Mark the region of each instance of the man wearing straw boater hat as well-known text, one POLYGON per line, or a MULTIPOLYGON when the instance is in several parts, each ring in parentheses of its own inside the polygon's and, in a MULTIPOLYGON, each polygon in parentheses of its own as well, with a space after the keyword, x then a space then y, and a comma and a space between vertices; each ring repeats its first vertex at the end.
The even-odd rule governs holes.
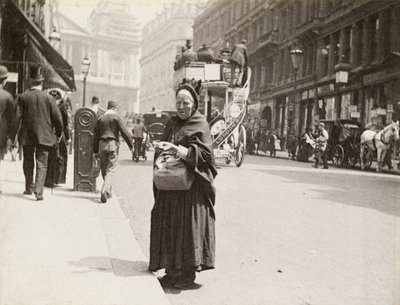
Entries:
MULTIPOLYGON (((7 142, 8 138, 12 139, 15 138, 15 132, 13 127, 13 122, 15 115, 15 109, 13 99, 10 93, 9 93, 3 89, 6 83, 8 75, 8 69, 4 66, 0 65, 0 163, 3 158, 7 149, 7 142)), ((0 193, 2 192, 1 187, 1 180, 0 183, 0 193)), ((3 173, 0 169, 0 175, 3 173)))
POLYGON ((18 120, 20 123, 19 142, 23 147, 23 169, 25 177, 25 195, 30 195, 34 192, 37 200, 43 200, 43 191, 47 169, 49 152, 61 139, 63 128, 62 117, 59 109, 53 97, 42 90, 44 77, 43 78, 41 66, 33 66, 30 70, 30 76, 31 88, 19 96, 17 101, 18 107, 18 120), (33 173, 35 165, 36 160, 36 173, 35 182, 33 179, 33 173))

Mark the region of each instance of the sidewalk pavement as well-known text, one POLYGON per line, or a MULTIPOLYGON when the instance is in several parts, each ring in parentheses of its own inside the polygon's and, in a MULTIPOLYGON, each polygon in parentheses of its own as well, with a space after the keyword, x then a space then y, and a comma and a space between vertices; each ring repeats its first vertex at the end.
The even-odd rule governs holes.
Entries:
POLYGON ((24 179, 21 161, 11 163, 7 158, 1 164, 4 177, 0 197, 0 305, 131 305, 135 304, 158 305, 168 304, 168 300, 155 276, 147 270, 148 264, 114 195, 106 204, 100 204, 99 194, 72 192, 73 168, 73 161, 70 157, 67 187, 56 187, 51 195, 51 189, 45 189, 43 201, 36 201, 34 196, 21 195, 24 189, 24 179))

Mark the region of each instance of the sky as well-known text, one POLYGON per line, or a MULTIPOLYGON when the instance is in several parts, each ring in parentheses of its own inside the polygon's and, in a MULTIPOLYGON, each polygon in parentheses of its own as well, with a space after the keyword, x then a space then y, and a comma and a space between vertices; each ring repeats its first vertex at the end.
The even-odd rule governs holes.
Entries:
MULTIPOLYGON (((59 0, 59 10, 70 18, 77 22, 83 26, 86 26, 88 18, 98 2, 102 0, 59 0)), ((138 22, 143 26, 146 23, 155 17, 156 13, 162 10, 164 4, 169 4, 174 2, 178 2, 180 0, 118 0, 130 4, 132 11, 136 17, 138 22)))

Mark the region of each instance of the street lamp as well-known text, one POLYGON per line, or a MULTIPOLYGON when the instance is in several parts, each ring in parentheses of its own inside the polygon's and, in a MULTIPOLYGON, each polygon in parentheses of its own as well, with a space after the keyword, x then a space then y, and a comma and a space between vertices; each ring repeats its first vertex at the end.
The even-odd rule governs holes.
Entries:
POLYGON ((294 88, 293 93, 294 97, 293 98, 294 103, 296 104, 297 94, 297 81, 298 71, 301 61, 303 57, 303 52, 302 50, 298 48, 295 48, 290 51, 290 53, 294 71, 294 88))
POLYGON ((295 75, 295 79, 296 79, 299 66, 303 56, 303 52, 301 49, 295 48, 297 49, 292 49, 290 52, 291 57, 293 65, 295 75))
POLYGON ((50 43, 54 49, 58 51, 59 49, 61 39, 61 35, 54 26, 51 35, 50 33, 49 39, 50 43))
POLYGON ((335 73, 335 81, 338 86, 338 95, 339 93, 337 108, 337 118, 340 119, 341 109, 341 104, 342 96, 340 92, 340 86, 347 84, 348 82, 349 71, 351 70, 351 66, 347 63, 343 62, 343 60, 342 60, 334 67, 335 73))
POLYGON ((85 57, 81 63, 81 70, 83 77, 83 107, 85 107, 86 87, 86 79, 89 73, 90 65, 91 64, 90 61, 86 55, 85 57))

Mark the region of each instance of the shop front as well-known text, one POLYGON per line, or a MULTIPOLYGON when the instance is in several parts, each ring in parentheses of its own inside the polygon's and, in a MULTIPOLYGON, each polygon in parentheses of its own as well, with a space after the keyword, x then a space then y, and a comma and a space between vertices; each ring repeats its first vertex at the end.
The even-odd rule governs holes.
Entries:
POLYGON ((17 78, 16 83, 16 90, 18 94, 28 89, 29 81, 28 75, 30 66, 41 65, 45 79, 44 84, 44 89, 56 87, 60 88, 66 91, 75 91, 74 73, 72 68, 69 64, 52 46, 47 38, 45 29, 46 25, 44 21, 51 19, 46 15, 45 2, 41 1, 30 7, 25 6, 21 7, 17 1, 7 0, 2 8, 1 31, 1 64, 5 65, 11 73, 15 73, 17 78))
POLYGON ((303 90, 301 93, 301 99, 299 107, 299 115, 298 128, 297 128, 299 136, 305 133, 306 129, 316 124, 315 120, 316 112, 315 110, 317 109, 315 89, 310 89, 308 90, 303 90))

